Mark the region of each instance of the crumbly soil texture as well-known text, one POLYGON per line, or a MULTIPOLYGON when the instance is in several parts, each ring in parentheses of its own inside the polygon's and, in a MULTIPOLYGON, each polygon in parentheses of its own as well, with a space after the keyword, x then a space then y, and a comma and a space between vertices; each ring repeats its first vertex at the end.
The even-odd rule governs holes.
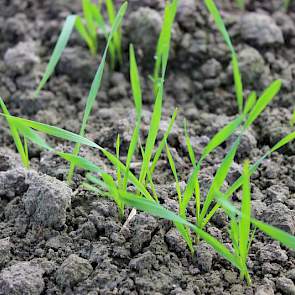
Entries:
MULTIPOLYGON (((203 241, 196 246, 196 255, 192 257, 185 244, 171 223, 139 212, 126 227, 122 227, 131 209, 126 209, 126 216, 120 221, 115 203, 83 189, 84 171, 77 170, 71 187, 66 182, 68 164, 56 156, 35 146, 29 146, 31 165, 29 170, 23 169, 5 121, 1 117, 0 132, 0 294, 179 294, 245 294, 252 295, 295 294, 295 253, 257 231, 250 251, 248 265, 252 280, 251 287, 240 281, 238 271, 219 256, 203 241)), ((31 98, 43 73, 66 16, 72 13, 81 13, 81 1, 49 0, 1 0, 0 6, 0 93, 12 114, 78 132, 88 92, 105 44, 103 36, 99 35, 99 54, 95 58, 91 55, 77 33, 73 33, 54 75, 36 100, 31 98)), ((173 29, 170 59, 165 85, 166 91, 158 141, 165 131, 174 108, 179 107, 179 114, 168 140, 183 187, 192 169, 184 140, 183 119, 187 120, 193 147, 197 158, 211 137, 237 114, 229 52, 202 1, 182 0, 173 29)), ((291 3, 288 13, 283 12, 281 0, 249 1, 244 12, 237 8, 233 1, 217 1, 238 54, 246 95, 253 89, 259 93, 273 80, 279 78, 283 81, 282 90, 242 139, 241 145, 224 187, 230 185, 240 175, 244 159, 256 160, 292 129, 289 123, 294 105, 295 89, 295 5, 291 3)), ((123 26, 123 65, 113 70, 106 66, 102 85, 89 121, 86 136, 114 153, 117 134, 122 138, 121 159, 124 161, 134 125, 135 117, 129 81, 128 50, 129 42, 135 45, 142 80, 144 107, 141 139, 147 137, 153 102, 151 82, 148 77, 152 70, 155 46, 162 23, 164 0, 131 0, 123 26)), ((252 209, 254 217, 295 234, 295 144, 290 144, 264 161, 252 179, 252 209)), ((155 173, 155 186, 162 204, 175 212, 178 208, 175 185, 166 157, 162 155, 155 173)), ((237 134, 231 140, 217 149, 204 163, 199 178, 204 197, 217 169, 237 134)), ((228 220, 223 211, 218 211, 207 228, 210 233, 228 246, 228 220)), ((98 151, 83 147, 80 153, 113 175, 115 170, 98 151)), ((73 145, 47 138, 58 150, 71 152, 73 145)), ((139 173, 140 157, 131 162, 134 173, 139 173)), ((231 199, 239 207, 242 193, 238 192, 231 199)), ((193 218, 194 202, 189 205, 188 214, 193 218)))

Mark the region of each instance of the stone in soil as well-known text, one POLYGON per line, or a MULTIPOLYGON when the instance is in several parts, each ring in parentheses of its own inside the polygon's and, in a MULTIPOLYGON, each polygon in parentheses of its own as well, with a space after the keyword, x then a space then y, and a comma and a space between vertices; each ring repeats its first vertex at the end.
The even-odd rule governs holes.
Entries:
POLYGON ((287 206, 281 203, 273 203, 267 207, 261 215, 261 217, 264 221, 285 231, 293 235, 294 235, 295 231, 295 214, 294 210, 290 210, 287 206))
POLYGON ((276 287, 285 295, 295 295, 295 286, 292 280, 288 278, 284 277, 281 277, 276 280, 276 287))
POLYGON ((37 53, 38 49, 36 43, 32 41, 28 41, 26 42, 22 42, 18 43, 15 47, 8 49, 4 56, 4 61, 9 70, 9 74, 13 76, 27 74, 31 72, 35 65, 40 64, 40 59, 37 53))
POLYGON ((161 16, 157 11, 147 7, 141 7, 136 11, 132 12, 129 17, 126 27, 126 33, 128 33, 130 37, 130 42, 134 45, 137 50, 140 50, 140 54, 142 58, 147 59, 149 56, 151 61, 154 54, 158 38, 162 25, 162 20, 161 16))
POLYGON ((139 255, 131 260, 130 259, 129 265, 130 269, 136 270, 136 271, 141 273, 146 270, 150 270, 152 268, 156 261, 156 257, 155 256, 151 251, 148 251, 144 253, 139 255))
POLYGON ((283 35, 281 30, 270 16, 264 14, 258 13, 248 13, 242 16, 240 24, 240 28, 242 39, 253 44, 255 46, 261 47, 262 46, 270 46, 274 45, 283 44, 284 40, 283 35))
POLYGON ((66 183, 49 176, 39 174, 33 171, 28 173, 26 184, 28 182, 29 188, 23 197, 23 201, 26 212, 30 218, 31 222, 47 227, 61 228, 64 226, 66 219, 66 211, 69 207, 71 202, 71 190, 66 183))
MULTIPOLYGON (((245 48, 238 53, 239 66, 243 80, 243 84, 260 86, 259 83, 261 77, 266 70, 265 65, 264 59, 263 58, 257 50, 249 46, 245 48)), ((232 69, 230 66, 230 72, 232 75, 232 69)))
POLYGON ((213 261, 214 253, 211 247, 209 246, 204 242, 201 242, 197 245, 196 250, 196 263, 199 269, 204 272, 208 272, 211 270, 213 261))
POLYGON ((272 287, 273 286, 267 285, 262 285, 260 286, 259 286, 256 288, 255 295, 274 295, 274 291, 272 287))
POLYGON ((186 242, 185 242, 180 234, 177 229, 173 227, 167 232, 165 236, 165 240, 170 250, 176 252, 177 254, 181 254, 185 253, 187 247, 186 242))
POLYGON ((77 81, 82 79, 88 82, 91 82, 94 76, 98 66, 97 59, 92 58, 89 52, 80 47, 73 47, 71 48, 66 48, 62 54, 61 59, 57 68, 58 73, 61 74, 68 75, 72 80, 77 81))
POLYGON ((41 294, 45 286, 43 278, 44 270, 37 265, 33 264, 30 262, 19 262, 2 270, 0 274, 0 295, 22 295, 24 294, 37 295, 41 294))
POLYGON ((88 261, 88 260, 82 258, 74 254, 71 254, 62 264, 56 273, 56 281, 60 287, 72 287, 88 278, 88 277, 93 270, 92 266, 91 265, 88 261))
POLYGON ((26 175, 26 171, 22 168, 16 168, 6 171, 1 171, 0 174, 0 196, 10 200, 17 196, 22 194, 28 189, 28 185, 25 183, 26 175))
POLYGON ((279 244, 275 242, 271 243, 273 244, 267 244, 263 246, 259 249, 258 256, 258 260, 261 262, 276 262, 283 263, 287 261, 288 259, 288 257, 285 250, 282 250, 279 244))

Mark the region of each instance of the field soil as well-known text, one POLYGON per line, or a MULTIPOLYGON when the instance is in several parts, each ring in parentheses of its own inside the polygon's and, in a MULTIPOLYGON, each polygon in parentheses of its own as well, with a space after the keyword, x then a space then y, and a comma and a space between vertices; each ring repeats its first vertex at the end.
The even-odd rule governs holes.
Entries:
MULTIPOLYGON (((139 212, 126 227, 121 227, 130 211, 127 207, 125 219, 120 221, 115 203, 85 190, 82 185, 85 173, 77 169, 72 186, 66 184, 68 164, 56 156, 35 146, 29 146, 31 165, 29 170, 24 169, 17 154, 6 121, 1 117, 0 132, 0 295, 37 294, 213 294, 252 295, 295 294, 295 253, 257 231, 250 253, 248 264, 253 284, 249 286, 239 280, 239 272, 219 256, 203 241, 196 246, 196 255, 192 257, 184 242, 170 222, 157 219, 139 212)), ((99 34, 99 54, 93 58, 77 33, 73 34, 54 75, 37 99, 31 99, 43 73, 66 16, 72 13, 81 13, 80 0, 1 0, 0 8, 0 93, 12 114, 78 132, 88 92, 105 44, 103 36, 99 34)), ((192 170, 184 140, 183 120, 188 119, 188 130, 197 159, 210 138, 237 114, 229 52, 202 1, 182 0, 173 29, 171 52, 165 85, 166 91, 159 137, 163 136, 175 107, 179 107, 179 114, 168 140, 183 186, 192 170)), ((224 187, 231 184, 240 175, 245 158, 254 162, 282 137, 294 130, 289 123, 294 105, 295 87, 295 4, 285 13, 280 0, 249 1, 246 11, 241 11, 230 1, 217 1, 238 54, 246 95, 253 89, 260 93, 274 79, 283 79, 282 90, 242 139, 241 145, 224 187)), ((148 76, 152 71, 155 46, 162 22, 164 0, 131 0, 122 28, 124 59, 123 65, 114 71, 106 66, 102 87, 98 95, 87 129, 87 137, 114 153, 117 133, 122 139, 121 160, 125 159, 135 121, 135 115, 129 80, 128 45, 132 42, 135 47, 142 79, 144 107, 143 115, 142 138, 147 136, 153 103, 152 86, 148 76)), ((255 217, 285 230, 295 235, 295 143, 274 154, 263 163, 252 178, 252 210, 255 217)), ((155 184, 161 203, 172 210, 178 210, 175 183, 166 158, 163 154, 155 172, 155 184)), ((233 139, 206 158, 199 176, 204 197, 215 174, 233 139)), ((230 243, 228 236, 228 219, 220 209, 207 228, 208 232, 226 244, 230 243)), ((83 147, 81 154, 114 175, 114 169, 98 151, 83 147)), ((47 139, 61 151, 72 151, 73 144, 47 139)), ((141 159, 137 157, 132 164, 133 172, 138 173, 141 159)), ((239 191, 231 200, 239 207, 241 196, 239 191)), ((193 218, 193 201, 187 213, 193 218)))

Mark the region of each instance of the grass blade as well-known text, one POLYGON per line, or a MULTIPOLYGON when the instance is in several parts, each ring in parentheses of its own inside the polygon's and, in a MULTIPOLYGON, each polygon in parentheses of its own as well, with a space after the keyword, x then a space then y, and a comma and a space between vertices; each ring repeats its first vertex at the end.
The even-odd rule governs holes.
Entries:
MULTIPOLYGON (((186 144, 191 162, 194 168, 196 168, 196 161, 195 154, 192 147, 190 138, 188 134, 187 127, 187 123, 185 120, 184 124, 185 138, 186 144)), ((195 193, 196 211, 196 219, 198 222, 200 215, 200 208, 201 204, 200 195, 200 187, 198 178, 198 174, 195 178, 195 193)))
POLYGON ((246 102, 243 114, 246 115, 250 112, 254 105, 255 105, 257 96, 256 97, 256 92, 254 91, 252 91, 249 96, 246 102))
POLYGON ((84 158, 67 153, 56 151, 46 143, 46 141, 36 132, 29 127, 18 122, 17 127, 19 131, 25 138, 29 140, 33 143, 43 148, 52 152, 71 163, 75 163, 75 165, 87 171, 94 172, 100 174, 104 172, 97 166, 88 160, 84 158))
POLYGON ((222 244, 216 239, 201 229, 195 226, 182 218, 178 215, 167 209, 163 207, 159 204, 139 197, 133 194, 127 193, 122 193, 121 196, 125 203, 131 206, 154 216, 168 220, 189 227, 198 235, 210 245, 214 248, 216 252, 222 256, 230 262, 235 266, 238 266, 235 256, 222 244))
POLYGON ((209 142, 202 152, 202 154, 201 158, 198 163, 195 167, 193 172, 189 179, 185 190, 183 195, 182 210, 185 211, 196 187, 198 180, 198 175, 201 165, 202 161, 206 158, 206 156, 210 153, 217 147, 221 145, 238 127, 242 122, 243 120, 243 115, 240 115, 240 116, 220 130, 209 142))
POLYGON ((159 83, 160 70, 162 66, 162 77, 164 77, 167 65, 170 47, 171 39, 171 35, 172 27, 177 10, 178 5, 180 0, 174 0, 171 2, 167 2, 165 8, 164 15, 164 19, 161 32, 157 44, 155 59, 154 76, 153 78, 154 82, 154 92, 156 96, 158 89, 159 83))
POLYGON ((94 41, 84 25, 80 16, 77 16, 76 22, 75 25, 76 30, 78 31, 80 35, 84 40, 89 48, 92 55, 95 56, 97 52, 96 46, 94 42, 94 41))
POLYGON ((236 96, 239 112, 242 113, 243 109, 243 86, 242 82, 241 75, 239 68, 238 60, 236 54, 233 54, 232 57, 232 63, 233 73, 235 88, 236 96))
POLYGON ((239 110, 240 113, 242 113, 243 107, 243 86, 240 72, 238 62, 237 55, 233 46, 229 35, 218 9, 215 4, 213 0, 205 0, 205 3, 209 11, 213 17, 217 27, 222 35, 232 55, 232 63, 235 86, 236 97, 239 110))
POLYGON ((107 186, 110 193, 110 194, 117 205, 119 212, 120 217, 121 219, 124 215, 124 203, 120 197, 119 192, 117 188, 116 184, 114 180, 110 175, 106 173, 102 173, 102 177, 104 182, 107 186))
POLYGON ((251 210, 251 206, 250 183, 250 178, 249 163, 247 160, 244 165, 243 176, 243 191, 242 200, 241 213, 242 211, 241 219, 239 223, 239 243, 240 255, 242 260, 242 264, 246 264, 246 262, 248 254, 248 249, 250 233, 250 229, 251 223, 250 224, 251 210))
POLYGON ((287 135, 283 138, 276 144, 275 145, 275 146, 271 148, 270 153, 272 153, 276 151, 282 147, 295 139, 295 132, 293 132, 287 135))
POLYGON ((150 170, 151 175, 153 174, 156 167, 156 165, 159 159, 167 141, 169 134, 170 134, 174 123, 177 115, 177 109, 175 109, 173 114, 171 118, 167 129, 157 149, 151 165, 150 170))
POLYGON ((129 49, 130 53, 130 76, 132 91, 133 97, 134 99, 136 112, 137 116, 137 120, 141 120, 142 102, 142 95, 141 86, 138 68, 137 64, 133 45, 131 44, 129 49))
MULTIPOLYGON (((269 155, 282 147, 295 139, 295 132, 294 132, 290 134, 281 139, 277 144, 268 151, 252 165, 251 164, 250 171, 250 175, 251 175, 257 170, 260 165, 269 155)), ((243 175, 238 178, 226 192, 224 195, 224 198, 227 199, 231 197, 235 191, 236 191, 240 188, 243 183, 243 175)), ((220 204, 216 204, 206 217, 204 224, 207 224, 212 217, 218 209, 219 207, 220 209, 220 204)))
POLYGON ((171 169, 172 172, 175 180, 176 189, 178 197, 179 204, 181 204, 182 200, 182 197, 181 190, 177 173, 174 160, 173 159, 171 152, 167 144, 166 145, 166 152, 167 156, 171 169))
POLYGON ((14 123, 17 128, 21 128, 22 125, 32 128, 38 131, 61 139, 66 140, 95 148, 99 149, 103 149, 100 146, 88 139, 82 136, 66 130, 56 127, 30 120, 16 117, 10 115, 6 115, 0 114, 1 115, 6 117, 10 119, 14 123))
MULTIPOLYGON (((120 135, 118 134, 116 142, 116 156, 119 161, 120 159, 120 144, 121 146, 120 139, 120 135)), ((120 187, 121 187, 121 181, 122 181, 121 177, 121 173, 120 169, 117 168, 117 186, 120 187)))
POLYGON ((255 120, 270 102, 279 91, 281 87, 282 83, 281 80, 276 80, 264 91, 258 100, 250 113, 246 123, 246 128, 248 128, 255 120))
MULTIPOLYGON (((114 34, 114 36, 113 43, 118 56, 118 61, 119 59, 120 64, 122 64, 122 58, 121 39, 121 28, 118 28, 114 34)), ((112 0, 106 0, 105 2, 107 10, 109 20, 111 25, 113 25, 115 21, 116 10, 112 0)))
POLYGON ((96 28, 93 17, 93 9, 92 4, 90 0, 82 0, 82 4, 83 12, 84 18, 85 16, 87 30, 89 34, 94 42, 95 48, 96 46, 96 28))
POLYGON ((135 105, 136 113, 136 125, 134 130, 132 136, 128 150, 126 164, 126 172, 124 176, 124 190, 126 190, 127 184, 128 175, 132 158, 136 149, 138 142, 141 122, 142 104, 142 97, 140 81, 137 64, 135 56, 134 49, 132 45, 130 45, 130 77, 133 96, 135 105))
POLYGON ((187 123, 185 119, 184 123, 185 139, 186 144, 188 151, 190 159, 191 162, 193 166, 196 166, 196 161, 195 154, 192 147, 190 138, 188 134, 187 127, 187 123))
MULTIPOLYGON (((98 91, 100 87, 103 74, 104 68, 106 61, 107 51, 114 34, 117 30, 126 12, 128 3, 126 1, 120 8, 118 13, 116 17, 110 34, 107 43, 102 59, 97 71, 94 79, 92 83, 91 88, 87 100, 82 123, 80 131, 80 136, 84 136, 85 131, 90 114, 98 91)), ((75 167, 74 165, 71 165, 68 175, 68 181, 71 181, 72 179, 75 167)), ((73 154, 78 156, 80 149, 80 145, 76 143, 73 154)))
POLYGON ((225 141, 234 133, 241 124, 243 121, 244 116, 240 115, 234 120, 217 132, 218 133, 212 137, 214 138, 212 138, 204 149, 202 153, 201 160, 205 159, 208 155, 225 141))
POLYGON ((10 129, 11 135, 13 139, 17 150, 20 155, 22 162, 25 168, 29 168, 29 158, 27 157, 27 153, 24 147, 20 137, 17 129, 14 122, 11 118, 10 114, 2 98, 0 96, 0 105, 4 115, 8 123, 10 129))
POLYGON ((67 44, 74 27, 77 17, 76 15, 69 15, 66 20, 61 33, 56 44, 44 74, 34 94, 34 97, 37 97, 44 86, 54 71, 57 64, 67 44))
POLYGON ((284 245, 293 250, 295 250, 295 237, 287 233, 286 232, 275 227, 264 223, 260 221, 255 219, 251 219, 252 223, 263 232, 284 245))
POLYGON ((158 133, 160 122, 162 110, 163 90, 163 84, 162 84, 158 92, 156 99, 152 116, 148 135, 145 148, 141 170, 139 179, 141 183, 145 182, 145 180, 149 166, 152 155, 152 154, 158 133))
MULTIPOLYGON (((134 175, 130 170, 128 173, 128 178, 134 185, 139 192, 146 198, 150 200, 154 201, 153 197, 150 194, 145 187, 134 175)), ((116 156, 112 155, 111 153, 104 149, 101 149, 101 151, 112 164, 117 168, 119 168, 122 173, 125 174, 127 170, 126 166, 120 161, 118 160, 116 156)))
MULTIPOLYGON (((108 35, 105 22, 103 16, 101 15, 100 8, 98 5, 92 4, 92 12, 94 20, 100 29, 102 29, 104 35, 106 40, 108 40, 108 35)), ((113 43, 113 41, 111 41, 109 45, 110 60, 111 64, 111 68, 114 69, 115 65, 115 60, 116 56, 115 47, 113 43)))
POLYGON ((207 8, 213 17, 217 27, 222 35, 228 47, 233 55, 236 55, 235 51, 228 33, 227 31, 224 23, 218 9, 215 4, 213 0, 205 0, 205 5, 206 3, 207 8))
MULTIPOLYGON (((284 231, 253 218, 250 219, 250 220, 252 224, 256 226, 258 228, 263 232, 268 235, 272 238, 280 242, 284 245, 293 250, 295 250, 295 237, 291 235, 284 231)), ((232 205, 229 201, 224 198, 222 194, 217 194, 216 197, 221 205, 221 206, 237 215, 241 216, 242 214, 239 210, 232 205)))
POLYGON ((199 225, 203 225, 201 223, 206 215, 209 208, 211 204, 215 197, 215 192, 220 190, 221 186, 223 185, 224 181, 226 178, 235 156, 238 147, 240 142, 240 137, 238 137, 238 138, 235 142, 226 156, 218 169, 211 185, 208 193, 205 200, 200 216, 199 225))

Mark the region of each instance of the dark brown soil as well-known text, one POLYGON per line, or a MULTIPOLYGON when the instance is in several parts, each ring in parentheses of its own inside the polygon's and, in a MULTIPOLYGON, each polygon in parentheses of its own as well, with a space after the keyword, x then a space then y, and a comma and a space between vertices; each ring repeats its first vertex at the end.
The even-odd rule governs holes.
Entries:
MULTIPOLYGON (((0 137, 0 294, 242 294, 270 295, 275 294, 295 294, 295 253, 281 246, 260 233, 255 236, 248 263, 253 282, 250 288, 240 281, 238 271, 202 242, 198 245, 196 258, 191 256, 185 244, 170 222, 159 220, 142 213, 137 214, 127 228, 122 229, 115 204, 84 190, 81 184, 84 174, 80 170, 75 177, 75 183, 70 189, 65 182, 68 166, 64 161, 34 146, 30 146, 31 171, 22 169, 5 121, 1 120, 0 137)), ((55 74, 37 101, 31 98, 43 72, 64 20, 69 13, 80 13, 80 1, 48 0, 1 0, 0 5, 0 94, 13 114, 29 118, 78 132, 89 88, 100 59, 92 57, 78 35, 74 33, 55 74)), ((171 55, 166 83, 166 93, 160 135, 164 132, 174 108, 178 106, 180 113, 168 140, 183 184, 192 170, 185 145, 182 119, 187 118, 194 149, 197 156, 213 134, 227 123, 237 112, 228 50, 201 1, 182 0, 174 27, 171 55)), ((281 0, 249 2, 246 12, 239 11, 231 1, 217 1, 238 52, 246 94, 255 89, 260 93, 273 79, 280 78, 283 82, 282 90, 249 132, 244 137, 226 185, 232 183, 240 174, 243 161, 247 158, 253 161, 259 158, 267 149, 292 130, 289 123, 293 109, 295 92, 295 6, 291 6, 287 14, 282 11, 281 0)), ((117 133, 122 137, 122 159, 124 159, 134 124, 134 114, 128 75, 128 45, 131 41, 136 49, 143 81, 144 95, 143 136, 147 135, 153 100, 149 76, 162 17, 164 0, 131 0, 123 28, 124 65, 114 71, 106 69, 102 88, 98 96, 87 131, 87 137, 114 152, 117 133)), ((265 161, 252 180, 253 215, 258 218, 295 234, 295 145, 291 144, 265 161)), ((163 204, 177 211, 176 192, 167 159, 163 156, 155 174, 155 184, 163 204)), ((200 178, 204 195, 230 143, 219 148, 206 160, 200 178)), ((229 243, 227 232, 227 218, 221 210, 214 217, 207 231, 225 243, 229 243)), ((95 151, 83 147, 81 154, 112 173, 113 169, 102 156, 95 151)), ((70 151, 72 146, 58 142, 60 150, 70 151)), ((232 199, 238 206, 240 197, 238 192, 232 199)), ((105 44, 101 37, 100 52, 105 44)))

